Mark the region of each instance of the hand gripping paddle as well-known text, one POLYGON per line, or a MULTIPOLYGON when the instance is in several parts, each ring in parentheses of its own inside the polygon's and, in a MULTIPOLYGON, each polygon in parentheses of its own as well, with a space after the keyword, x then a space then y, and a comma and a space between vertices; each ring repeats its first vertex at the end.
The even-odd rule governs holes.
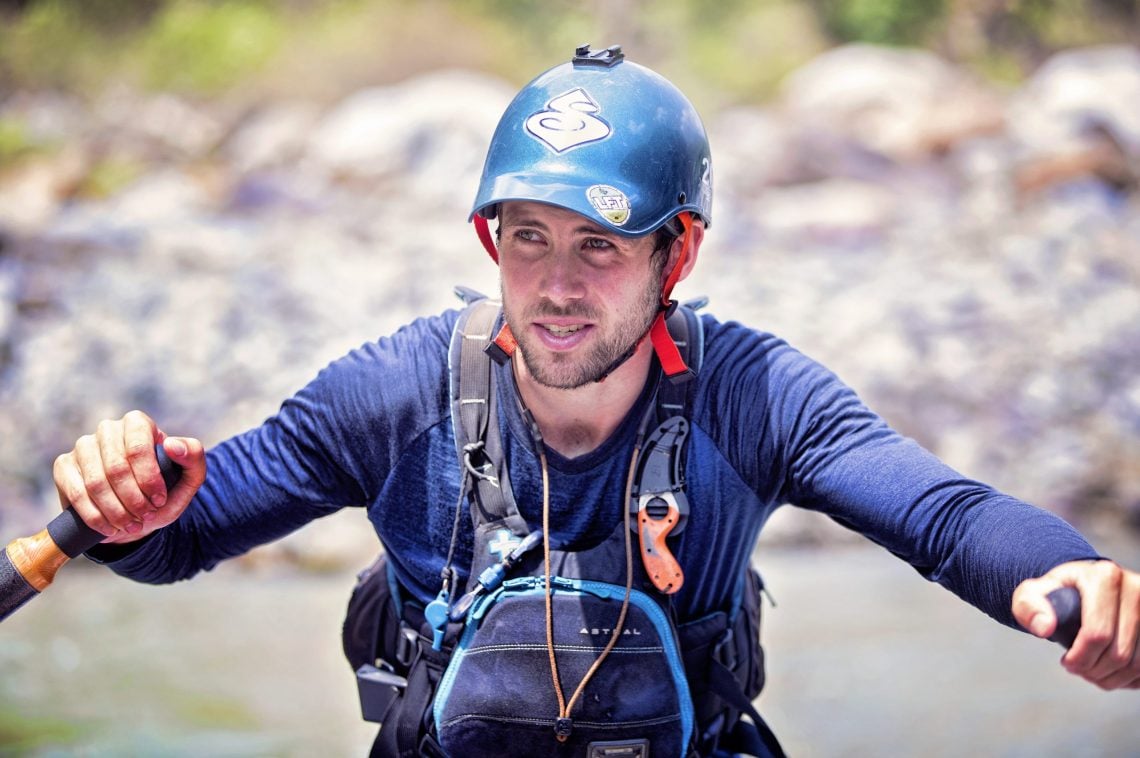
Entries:
MULTIPOLYGON (((0 556, 0 622, 5 619, 52 583, 59 568, 69 560, 102 542, 104 535, 87 526, 73 508, 69 507, 51 521, 46 528, 33 536, 16 539, 9 543, 0 556)), ((161 444, 155 449, 159 465, 168 490, 180 479, 180 469, 166 454, 161 444)))

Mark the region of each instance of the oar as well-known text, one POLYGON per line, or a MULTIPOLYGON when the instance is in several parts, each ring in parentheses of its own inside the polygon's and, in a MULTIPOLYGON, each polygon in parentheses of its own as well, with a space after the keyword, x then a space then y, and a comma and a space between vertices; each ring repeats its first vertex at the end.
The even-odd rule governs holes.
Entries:
MULTIPOLYGON (((32 536, 17 539, 8 544, 0 558, 0 622, 5 619, 51 584, 59 568, 70 559, 97 545, 104 539, 103 535, 88 526, 70 506, 51 521, 44 530, 32 536)), ((180 469, 166 454, 161 444, 155 449, 159 465, 168 490, 180 479, 180 469)))

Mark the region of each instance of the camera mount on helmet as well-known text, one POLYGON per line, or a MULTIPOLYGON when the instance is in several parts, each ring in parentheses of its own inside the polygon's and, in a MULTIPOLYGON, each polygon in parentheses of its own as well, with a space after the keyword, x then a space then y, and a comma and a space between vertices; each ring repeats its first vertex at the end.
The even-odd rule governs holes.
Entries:
POLYGON ((572 63, 576 65, 588 65, 606 67, 612 67, 622 61, 625 57, 620 45, 614 45, 599 51, 592 51, 589 43, 576 48, 572 63))

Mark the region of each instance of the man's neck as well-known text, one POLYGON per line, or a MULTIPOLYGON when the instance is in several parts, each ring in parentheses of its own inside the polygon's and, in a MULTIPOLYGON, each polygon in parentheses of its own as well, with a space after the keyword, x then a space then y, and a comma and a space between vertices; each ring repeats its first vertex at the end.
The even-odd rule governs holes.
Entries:
POLYGON ((516 382, 523 401, 541 431, 545 444, 569 459, 590 453, 611 436, 636 402, 644 388, 652 358, 652 348, 644 343, 632 357, 601 382, 596 382, 571 390, 551 388, 538 384, 529 373, 520 353, 515 354, 513 361, 516 382))

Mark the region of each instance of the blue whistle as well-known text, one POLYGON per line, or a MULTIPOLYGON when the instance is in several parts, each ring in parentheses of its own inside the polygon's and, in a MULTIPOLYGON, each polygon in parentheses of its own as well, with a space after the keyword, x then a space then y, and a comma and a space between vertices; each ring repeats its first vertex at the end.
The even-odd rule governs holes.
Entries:
POLYGON ((441 650, 449 617, 449 596, 446 590, 441 590, 437 596, 424 608, 424 617, 433 630, 433 649, 437 651, 441 650))

